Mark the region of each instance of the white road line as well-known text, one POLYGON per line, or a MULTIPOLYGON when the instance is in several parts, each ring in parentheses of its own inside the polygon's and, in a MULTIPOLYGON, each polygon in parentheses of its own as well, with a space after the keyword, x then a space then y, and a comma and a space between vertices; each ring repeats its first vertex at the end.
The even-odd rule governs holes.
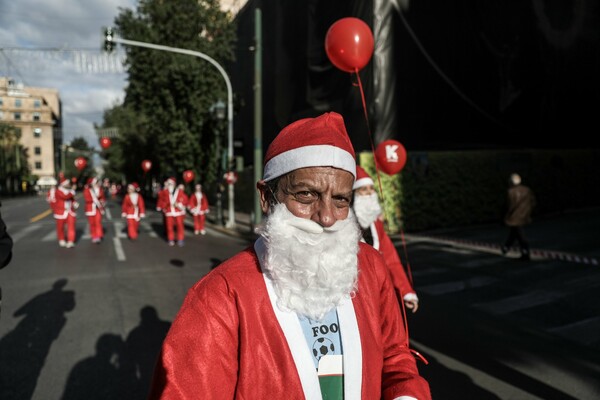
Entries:
POLYGON ((506 314, 550 303, 568 295, 564 293, 541 291, 536 291, 530 293, 506 298, 494 302, 474 304, 474 307, 488 312, 492 314, 499 315, 506 314))
POLYGON ((114 221, 115 235, 117 238, 121 239, 125 239, 127 238, 127 234, 123 232, 124 226, 123 222, 119 221, 114 221))
POLYGON ((140 225, 141 225, 143 229, 148 235, 149 236, 154 238, 158 238, 158 236, 157 234, 147 221, 142 221, 140 225))
POLYGON ((28 235, 36 230, 42 226, 40 225, 35 224, 37 225, 29 225, 17 232, 13 233, 9 231, 10 236, 12 237, 13 243, 13 244, 17 242, 28 235))
POLYGON ((55 240, 57 241, 56 229, 54 229, 48 233, 42 238, 42 242, 55 241, 55 240))
POLYGON ((112 216, 111 212, 109 208, 105 208, 105 214, 108 220, 112 220, 112 216))
POLYGON ((113 239, 113 241, 117 258, 117 260, 122 261, 126 261, 125 253, 124 252, 121 241, 120 239, 124 236, 121 232, 123 228, 123 223, 118 221, 114 221, 115 236, 113 239))
POLYGON ((570 324, 548 329, 549 332, 568 338, 571 340, 588 345, 592 344, 598 340, 598 334, 600 331, 600 317, 593 317, 585 320, 581 320, 570 324))

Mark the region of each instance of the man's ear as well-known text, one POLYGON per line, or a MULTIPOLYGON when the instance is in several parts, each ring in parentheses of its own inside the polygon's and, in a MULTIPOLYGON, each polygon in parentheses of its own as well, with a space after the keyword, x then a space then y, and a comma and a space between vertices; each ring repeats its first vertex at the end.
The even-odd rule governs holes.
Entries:
POLYGON ((264 214, 267 214, 268 211, 270 206, 270 201, 269 201, 272 195, 271 191, 269 190, 268 186, 264 180, 260 180, 262 181, 258 181, 256 186, 258 191, 259 191, 261 208, 264 214))

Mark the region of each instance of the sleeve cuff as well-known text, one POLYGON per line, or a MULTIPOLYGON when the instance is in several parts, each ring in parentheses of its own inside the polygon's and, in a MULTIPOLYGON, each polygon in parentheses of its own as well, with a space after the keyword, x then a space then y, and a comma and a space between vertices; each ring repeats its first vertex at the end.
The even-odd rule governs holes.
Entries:
POLYGON ((404 294, 403 300, 406 301, 413 301, 418 302, 419 300, 416 294, 417 293, 409 293, 405 295, 404 294))

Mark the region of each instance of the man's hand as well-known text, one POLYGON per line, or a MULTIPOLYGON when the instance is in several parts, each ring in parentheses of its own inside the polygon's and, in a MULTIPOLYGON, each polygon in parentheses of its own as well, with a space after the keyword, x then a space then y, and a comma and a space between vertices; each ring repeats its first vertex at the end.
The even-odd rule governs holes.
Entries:
POLYGON ((417 310, 419 305, 418 300, 414 299, 405 299, 404 301, 405 307, 412 310, 412 313, 415 313, 417 310))

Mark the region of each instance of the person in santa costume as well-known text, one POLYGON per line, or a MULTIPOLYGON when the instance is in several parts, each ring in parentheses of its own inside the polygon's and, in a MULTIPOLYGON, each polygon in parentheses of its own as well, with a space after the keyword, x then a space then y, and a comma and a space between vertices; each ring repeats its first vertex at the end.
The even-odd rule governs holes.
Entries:
POLYGON ((353 211, 362 230, 362 235, 361 240, 371 245, 382 254, 390 273, 397 296, 403 301, 406 308, 411 309, 413 313, 417 311, 419 305, 417 296, 407 276, 396 249, 384 228, 382 211, 372 178, 361 166, 357 165, 356 170, 357 176, 353 186, 354 194, 352 211, 353 211))
POLYGON ((145 203, 143 198, 139 193, 140 187, 135 181, 127 185, 127 194, 124 196, 122 204, 122 217, 127 219, 128 235, 129 239, 134 240, 138 239, 139 225, 139 221, 145 217, 145 203))
POLYGON ((53 210, 56 223, 57 239, 58 237, 59 246, 69 248, 73 248, 76 236, 75 224, 76 226, 76 210, 79 205, 75 199, 75 190, 71 189, 71 184, 69 180, 63 177, 60 181, 59 186, 54 195, 55 199, 53 210), (67 230, 66 241, 65 240, 65 225, 67 230))
POLYGON ((89 224, 89 229, 92 240, 92 242, 97 244, 101 242, 103 238, 102 216, 104 215, 105 210, 106 199, 98 178, 93 177, 88 179, 87 183, 84 188, 83 193, 85 204, 85 214, 87 217, 89 224))
POLYGON ((49 205, 51 210, 52 210, 53 212, 56 201, 56 193, 57 187, 56 185, 52 185, 50 189, 47 191, 46 196, 46 200, 49 205))
POLYGON ((273 141, 266 152, 263 179, 257 183, 262 209, 266 216, 259 238, 252 246, 232 257, 206 275, 190 289, 163 343, 150 390, 150 399, 375 399, 398 400, 431 399, 429 385, 420 375, 414 357, 411 352, 391 280, 382 256, 372 246, 360 242, 360 230, 350 207, 356 170, 354 151, 340 114, 330 112, 317 117, 299 120, 285 127, 273 141))
POLYGON ((160 191, 157 200, 157 211, 163 211, 165 227, 169 246, 175 246, 175 228, 177 231, 177 243, 180 247, 184 245, 184 225, 182 215, 185 215, 187 202, 187 197, 183 191, 176 187, 176 183, 175 178, 171 177, 165 181, 164 189, 160 191))
POLYGON ((203 193, 201 184, 195 184, 195 192, 190 196, 189 201, 188 208, 193 217, 194 221, 194 234, 197 235, 199 234, 204 235, 206 234, 205 228, 205 224, 206 214, 209 213, 209 204, 206 195, 203 193))

